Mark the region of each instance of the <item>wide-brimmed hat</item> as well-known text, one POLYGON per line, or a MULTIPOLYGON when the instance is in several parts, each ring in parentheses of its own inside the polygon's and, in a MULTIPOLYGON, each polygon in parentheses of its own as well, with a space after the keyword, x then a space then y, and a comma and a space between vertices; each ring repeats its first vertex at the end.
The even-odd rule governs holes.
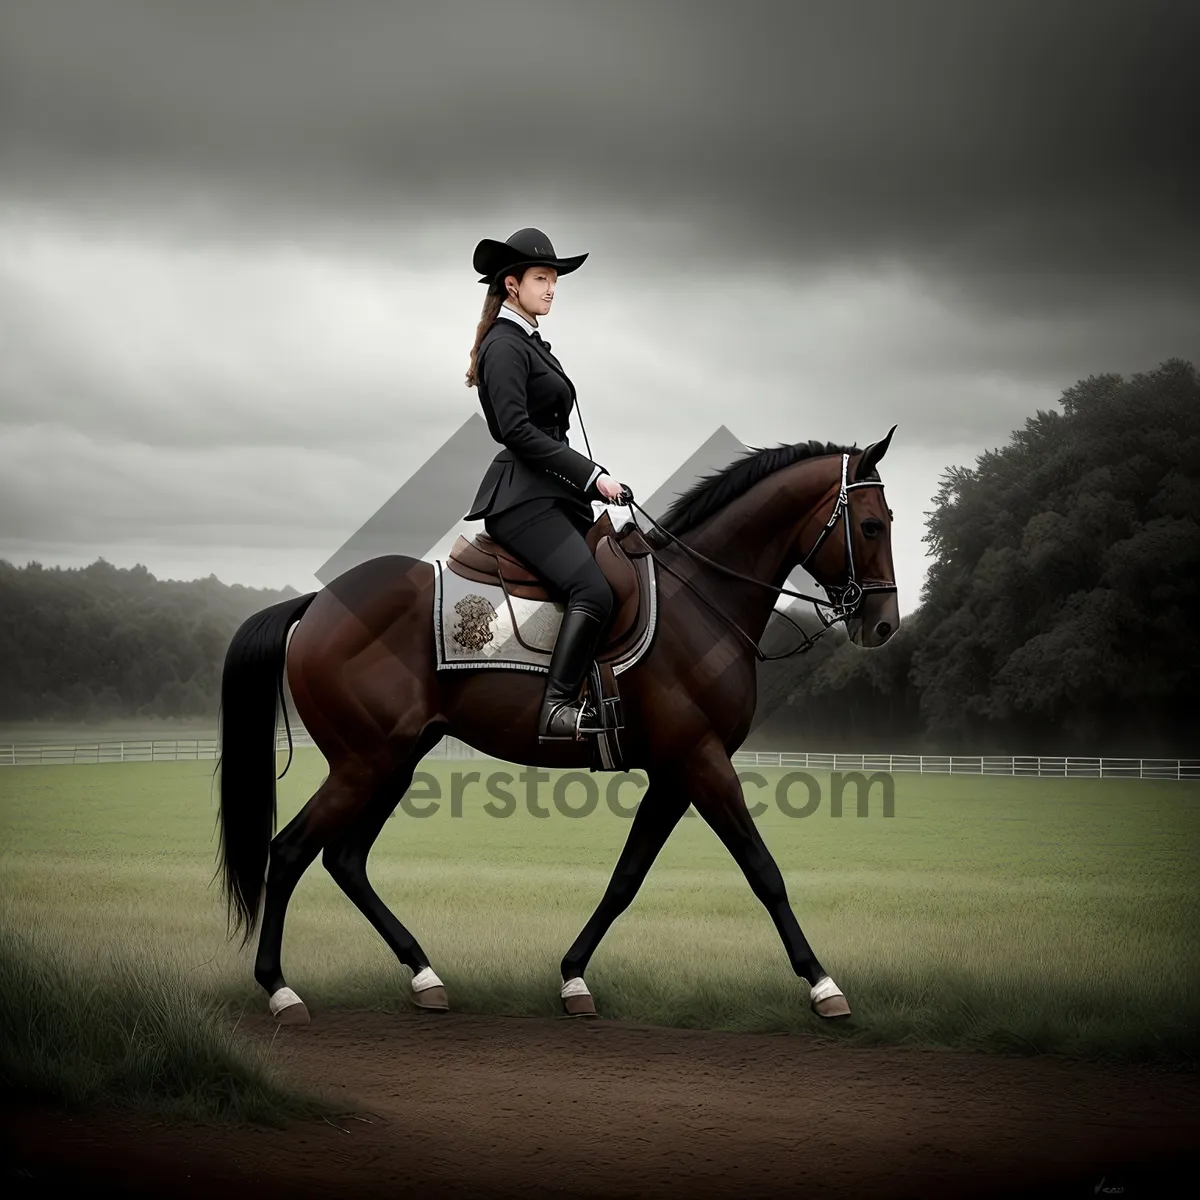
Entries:
POLYGON ((507 274, 531 265, 546 265, 554 267, 560 275, 576 270, 588 257, 588 253, 559 259, 548 236, 540 230, 531 227, 519 230, 503 242, 490 239, 482 239, 476 247, 473 259, 473 267, 481 276, 479 283, 498 285, 507 274))

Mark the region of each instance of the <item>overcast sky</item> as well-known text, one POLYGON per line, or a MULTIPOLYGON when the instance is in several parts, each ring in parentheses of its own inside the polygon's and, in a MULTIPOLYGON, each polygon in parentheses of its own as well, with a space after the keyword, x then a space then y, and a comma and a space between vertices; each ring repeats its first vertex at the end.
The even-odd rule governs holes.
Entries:
MULTIPOLYGON (((722 423, 749 446, 815 438, 864 445, 900 425, 882 471, 892 509, 902 612, 915 606, 924 574, 923 515, 945 466, 970 463, 1087 374, 1150 370, 1166 357, 1200 355, 1200 253, 1194 4, 1128 0, 859 3, 550 2, 328 3, 302 0, 0 1, 0 556, 14 562, 144 564, 158 576, 316 589, 315 571, 479 406, 462 377, 484 293, 469 265, 476 240, 535 224, 563 255, 591 251, 586 265, 563 280, 543 330, 576 383, 594 456, 646 497, 722 423)), ((479 480, 462 479, 464 513, 479 480)))

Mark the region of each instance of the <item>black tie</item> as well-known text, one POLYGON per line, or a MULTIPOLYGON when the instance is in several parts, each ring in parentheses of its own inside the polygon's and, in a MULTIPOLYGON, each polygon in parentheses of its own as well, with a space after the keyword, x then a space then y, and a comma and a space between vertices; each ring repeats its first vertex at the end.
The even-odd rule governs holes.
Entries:
POLYGON ((548 353, 551 349, 550 343, 546 342, 541 336, 539 332, 535 330, 531 335, 531 339, 537 341, 548 353))

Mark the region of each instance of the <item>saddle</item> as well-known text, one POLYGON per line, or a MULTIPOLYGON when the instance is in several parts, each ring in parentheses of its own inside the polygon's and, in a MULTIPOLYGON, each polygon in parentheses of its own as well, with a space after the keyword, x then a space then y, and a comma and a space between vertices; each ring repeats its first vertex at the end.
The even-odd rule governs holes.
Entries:
MULTIPOLYGON (((614 600, 613 616, 597 653, 597 661, 603 663, 618 658, 641 635, 650 616, 648 589, 643 582, 647 565, 640 561, 651 554, 650 547, 638 528, 632 525, 616 532, 606 509, 588 530, 585 539, 613 592, 614 600)), ((447 568, 470 581, 501 586, 512 596, 532 600, 563 601, 564 597, 528 565, 485 533, 479 532, 470 539, 460 534, 448 555, 447 568)))
MULTIPOLYGON (((606 510, 589 528, 584 537, 613 593, 615 610, 586 677, 583 693, 593 707, 590 727, 581 727, 579 740, 591 743, 590 770, 626 771, 628 761, 618 733, 625 727, 617 677, 646 654, 655 632, 657 606, 654 561, 649 544, 634 524, 616 532, 606 510)), ((566 601, 557 588, 512 552, 481 532, 470 538, 460 535, 447 556, 445 569, 473 583, 495 587, 506 593, 509 613, 516 598, 540 604, 566 601)), ((547 747, 541 765, 564 765, 551 759, 565 751, 547 747)))

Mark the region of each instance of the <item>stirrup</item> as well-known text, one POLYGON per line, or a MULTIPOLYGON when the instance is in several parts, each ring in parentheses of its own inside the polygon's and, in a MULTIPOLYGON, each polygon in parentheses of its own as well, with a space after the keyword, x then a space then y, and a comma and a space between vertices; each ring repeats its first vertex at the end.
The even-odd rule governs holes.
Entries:
POLYGON ((538 739, 540 744, 583 740, 582 727, 586 716, 594 721, 594 713, 588 703, 583 699, 559 701, 553 704, 544 726, 540 716, 538 739), (561 729, 569 722, 570 732, 554 732, 561 729))

